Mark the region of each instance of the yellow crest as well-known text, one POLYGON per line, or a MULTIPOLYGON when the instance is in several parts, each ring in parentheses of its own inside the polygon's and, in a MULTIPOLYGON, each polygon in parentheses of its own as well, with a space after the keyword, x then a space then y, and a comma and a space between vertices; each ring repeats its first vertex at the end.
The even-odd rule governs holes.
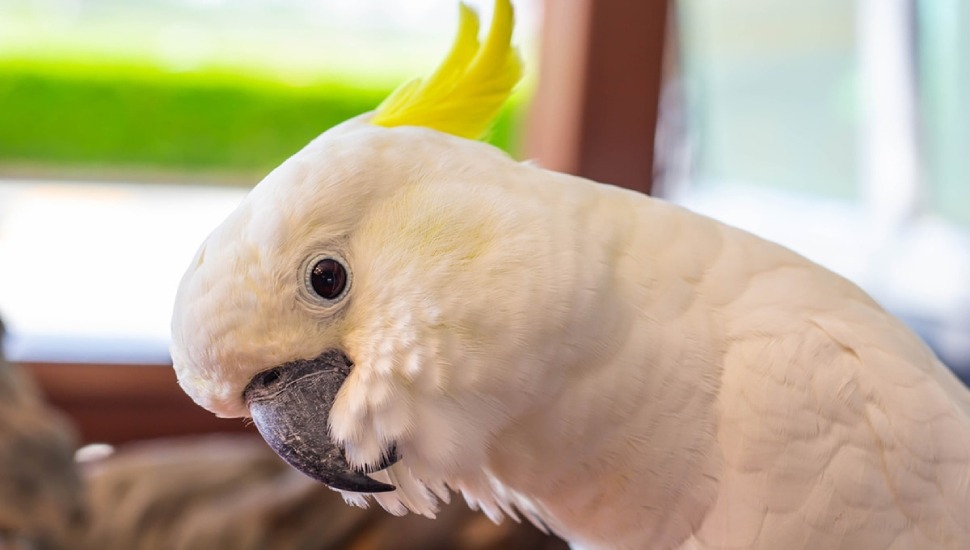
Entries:
POLYGON ((431 76, 425 79, 414 79, 400 86, 380 104, 371 120, 373 124, 388 127, 408 125, 428 127, 457 136, 476 139, 485 133, 521 76, 522 66, 518 53, 510 44, 514 18, 510 0, 496 0, 491 27, 483 45, 478 42, 479 21, 477 13, 464 3, 460 4, 459 31, 448 55, 431 76))

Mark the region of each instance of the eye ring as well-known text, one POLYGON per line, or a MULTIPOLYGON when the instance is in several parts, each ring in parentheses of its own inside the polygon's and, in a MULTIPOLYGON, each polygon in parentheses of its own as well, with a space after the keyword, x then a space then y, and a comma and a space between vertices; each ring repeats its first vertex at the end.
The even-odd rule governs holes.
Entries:
POLYGON ((342 299, 349 291, 351 280, 350 272, 344 259, 332 254, 323 254, 314 257, 307 263, 304 273, 304 286, 311 297, 332 304, 342 299))

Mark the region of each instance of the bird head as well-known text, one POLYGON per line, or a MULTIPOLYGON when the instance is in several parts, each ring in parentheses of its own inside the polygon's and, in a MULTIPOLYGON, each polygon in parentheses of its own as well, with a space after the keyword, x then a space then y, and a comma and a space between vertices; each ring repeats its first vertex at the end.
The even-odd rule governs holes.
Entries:
POLYGON ((362 493, 390 492, 395 486, 367 476, 401 460, 421 479, 423 471, 453 472, 481 460, 489 439, 469 435, 494 433, 537 396, 518 387, 538 387, 542 371, 516 368, 533 354, 550 352, 549 327, 537 320, 540 308, 556 308, 554 265, 537 260, 533 251, 544 248, 542 232, 533 231, 539 198, 525 191, 535 168, 516 162, 500 150, 479 141, 521 76, 520 59, 510 44, 513 15, 508 0, 497 0, 491 30, 479 44, 477 14, 462 4, 459 31, 450 53, 430 77, 403 84, 375 110, 329 129, 269 174, 202 244, 181 281, 173 313, 171 354, 181 387, 200 405, 223 417, 251 417, 266 441, 294 467, 338 490, 362 493))

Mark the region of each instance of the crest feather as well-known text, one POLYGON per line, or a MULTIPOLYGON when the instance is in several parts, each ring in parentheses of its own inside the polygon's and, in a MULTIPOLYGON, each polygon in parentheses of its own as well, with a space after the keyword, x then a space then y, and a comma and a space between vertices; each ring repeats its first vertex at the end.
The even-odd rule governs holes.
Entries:
POLYGON ((477 13, 464 3, 460 3, 459 30, 449 54, 431 76, 425 79, 414 79, 398 87, 377 109, 371 120, 372 124, 388 127, 408 125, 427 127, 458 136, 475 139, 480 138, 491 124, 522 74, 522 64, 517 51, 510 45, 514 19, 513 10, 509 0, 496 0, 492 24, 483 45, 478 42, 479 22, 477 13))

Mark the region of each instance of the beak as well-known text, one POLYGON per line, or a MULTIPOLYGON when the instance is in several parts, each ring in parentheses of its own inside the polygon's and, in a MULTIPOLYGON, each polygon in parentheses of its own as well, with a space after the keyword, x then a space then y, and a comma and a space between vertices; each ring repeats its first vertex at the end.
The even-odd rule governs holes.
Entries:
POLYGON ((338 490, 363 493, 387 492, 394 490, 394 486, 374 480, 365 474, 384 469, 399 460, 392 446, 382 463, 375 468, 364 472, 353 469, 347 461, 342 448, 331 440, 328 424, 329 414, 339 389, 351 371, 352 363, 345 354, 337 350, 328 350, 315 359, 294 361, 257 374, 244 391, 244 398, 257 429, 273 450, 292 466, 306 475, 338 490))

